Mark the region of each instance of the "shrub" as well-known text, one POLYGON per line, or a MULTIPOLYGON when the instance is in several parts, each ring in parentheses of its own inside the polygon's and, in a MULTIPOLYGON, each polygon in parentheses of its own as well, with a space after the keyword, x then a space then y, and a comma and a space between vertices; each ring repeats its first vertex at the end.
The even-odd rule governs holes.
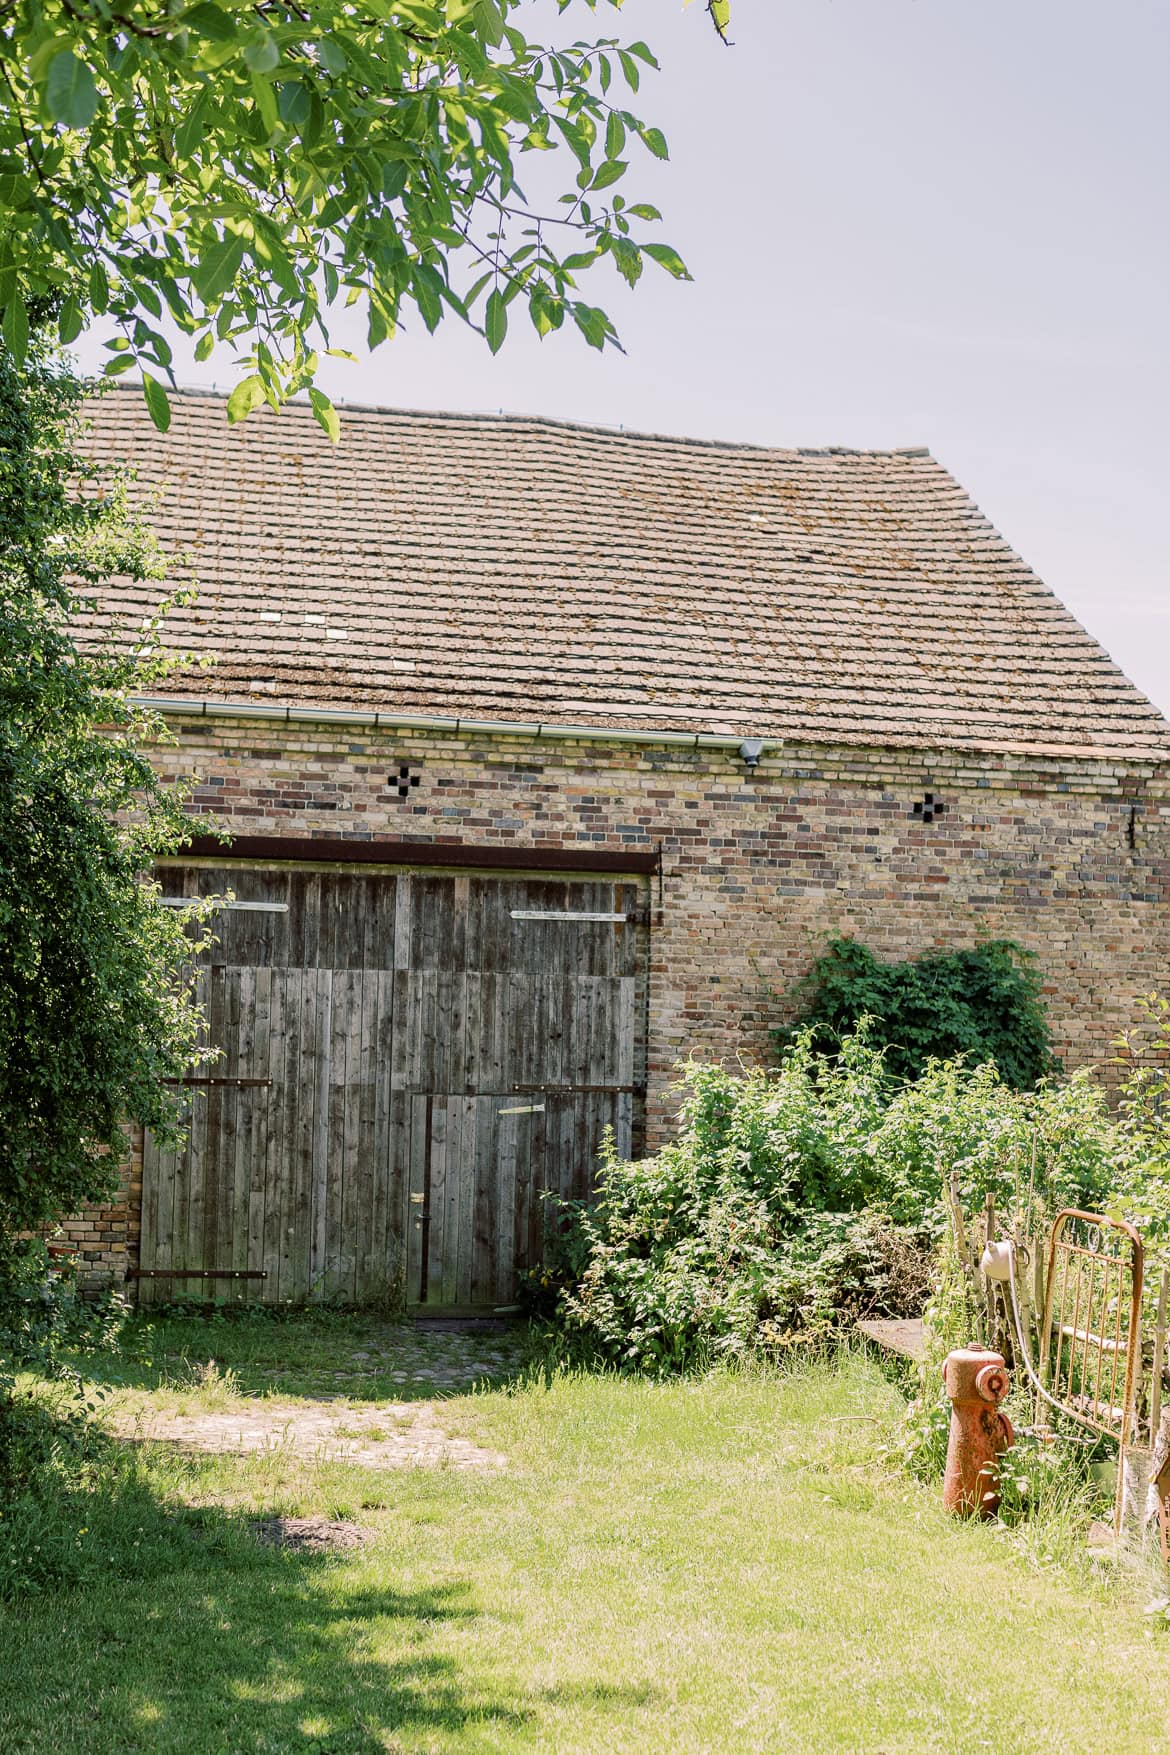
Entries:
POLYGON ((775 1074, 755 1068, 739 1074, 693 1061, 683 1068, 679 1136, 655 1157, 638 1163, 622 1162, 607 1143, 596 1202, 571 1214, 567 1250, 580 1266, 561 1296, 560 1315, 569 1333, 587 1336, 601 1353, 625 1369, 663 1372, 823 1335, 864 1310, 900 1315, 920 1306, 928 1246, 918 1225, 896 1225, 883 1206, 874 1158, 868 1149, 889 1095, 881 1057, 861 1033, 847 1040, 832 1067, 819 1066, 806 1036, 793 1045, 775 1074))
POLYGON ((929 1061, 920 1079, 899 1085, 864 1020, 827 1061, 815 1053, 811 1028, 797 1034, 774 1071, 753 1068, 737 1073, 692 1061, 683 1067, 678 1135, 653 1158, 630 1164, 606 1146, 593 1205, 554 1204, 559 1319, 566 1335, 585 1342, 622 1369, 662 1373, 830 1335, 863 1315, 918 1316, 928 1301, 947 1214, 944 1190, 953 1169, 964 1208, 976 1211, 990 1192, 1001 1209, 1101 1201, 1109 1184, 1117 1136, 1102 1093, 1087 1073, 1025 1093, 1010 1089, 991 1063, 970 1069, 959 1062, 929 1061))
POLYGON ((886 1067, 895 1078, 917 1079, 931 1060, 965 1059, 970 1065, 992 1062, 1007 1085, 1023 1091, 1060 1070, 1053 1058, 1038 974, 1031 954, 1009 941, 992 941, 970 950, 932 954, 907 962, 883 963, 857 939, 836 937, 788 998, 798 1013, 797 1022, 774 1033, 778 1048, 786 1048, 802 1030, 812 1027, 818 1047, 830 1054, 865 1015, 872 1019, 871 1040, 886 1050, 886 1067))

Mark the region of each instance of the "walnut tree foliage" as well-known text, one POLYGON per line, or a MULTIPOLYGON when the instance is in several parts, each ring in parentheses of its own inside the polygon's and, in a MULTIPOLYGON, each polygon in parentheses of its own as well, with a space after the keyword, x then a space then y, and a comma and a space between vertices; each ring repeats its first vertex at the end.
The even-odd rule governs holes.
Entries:
MULTIPOLYGON (((28 345, 30 315, 49 298, 59 301, 59 340, 68 345, 91 314, 106 325, 112 375, 138 366, 155 423, 166 428, 171 350, 159 322, 165 311, 205 358, 218 340, 245 350, 250 367, 229 398, 230 419, 311 385, 320 349, 328 346, 327 308, 338 301, 364 305, 372 347, 415 313, 432 332, 447 314, 473 325, 496 352, 519 308, 543 335, 570 322, 598 349, 618 340, 608 315, 579 291, 585 272, 607 261, 632 285, 649 260, 680 279, 688 273, 676 251, 656 235, 657 208, 625 193, 639 156, 667 157, 664 135, 630 109, 653 55, 645 43, 602 36, 545 44, 526 34, 532 15, 617 9, 616 0, 416 0, 14 0, 0 12, 0 300, 3 341, 19 363, 28 345), (537 199, 524 190, 543 154, 552 156, 537 199)), ((335 437, 338 419, 322 391, 309 389, 318 420, 335 437)), ((726 37, 729 0, 707 0, 716 31, 726 37)))
POLYGON ((80 650, 72 630, 90 592, 108 575, 158 579, 163 569, 153 539, 128 509, 123 485, 101 476, 77 455, 75 433, 82 388, 35 334, 22 368, 0 348, 0 1281, 18 1232, 58 1218, 110 1192, 130 1118, 173 1138, 177 1108, 165 1079, 181 1076, 195 1055, 199 1022, 189 980, 192 945, 150 878, 153 858, 177 845, 185 835, 180 792, 161 788, 139 746, 157 733, 127 699, 157 678, 162 667, 151 658, 152 629, 144 628, 137 656, 80 650))

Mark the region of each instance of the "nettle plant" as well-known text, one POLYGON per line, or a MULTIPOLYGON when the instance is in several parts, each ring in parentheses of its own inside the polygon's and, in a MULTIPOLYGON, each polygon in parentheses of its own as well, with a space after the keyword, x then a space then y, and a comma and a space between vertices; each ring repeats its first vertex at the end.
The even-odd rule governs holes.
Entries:
MULTIPOLYGON (((649 260, 680 280, 689 276, 677 251, 656 235, 658 208, 625 192, 635 154, 667 158, 665 137, 630 108, 654 55, 644 42, 603 37, 548 46, 519 29, 520 0, 88 0, 13 0, 0 33, 0 302, 4 342, 20 364, 38 309, 57 308, 60 342, 69 344, 92 314, 109 333, 109 374, 140 367, 152 417, 166 428, 171 349, 160 323, 165 313, 205 359, 218 341, 241 346, 250 366, 229 399, 231 419, 310 385, 329 338, 327 308, 337 302, 364 305, 371 348, 414 312, 429 331, 450 314, 480 330, 493 352, 502 346, 514 308, 523 306, 541 336, 569 322, 597 349, 618 341, 609 316, 579 294, 580 276, 605 262, 632 286, 649 260), (552 154, 552 176, 537 176, 533 167, 552 154)), ((334 438, 338 422, 327 396, 313 388, 312 407, 334 438)), ((727 30, 728 0, 708 0, 718 34, 727 30)), ((576 0, 576 9, 597 12, 608 0, 576 0)))

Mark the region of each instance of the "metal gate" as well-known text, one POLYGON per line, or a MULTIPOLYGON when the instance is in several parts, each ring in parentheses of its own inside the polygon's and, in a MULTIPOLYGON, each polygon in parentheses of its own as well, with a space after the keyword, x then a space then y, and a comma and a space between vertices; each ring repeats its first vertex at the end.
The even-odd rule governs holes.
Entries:
POLYGON ((222 1055, 190 1080, 190 1135, 181 1154, 161 1152, 148 1137, 144 1157, 140 1267, 142 1295, 359 1303, 388 1298, 446 1308, 482 1308, 513 1301, 520 1273, 541 1260, 544 1189, 586 1199, 592 1191, 603 1130, 612 1126, 620 1152, 631 1153, 640 1133, 645 1081, 645 1012, 648 920, 645 881, 200 864, 166 866, 163 891, 175 899, 234 891, 237 905, 219 914, 199 975, 211 1042, 222 1055))

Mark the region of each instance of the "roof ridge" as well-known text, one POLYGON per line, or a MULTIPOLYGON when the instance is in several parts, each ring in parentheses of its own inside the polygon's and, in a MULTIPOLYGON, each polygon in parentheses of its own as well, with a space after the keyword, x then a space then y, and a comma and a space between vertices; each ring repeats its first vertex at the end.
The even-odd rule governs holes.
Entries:
MULTIPOLYGON (((511 426, 520 425, 584 433, 599 436, 691 447, 698 449, 794 457, 927 458, 944 473, 949 474, 926 446, 860 447, 838 446, 785 446, 656 432, 639 428, 617 427, 550 416, 519 413, 410 408, 334 398, 335 406, 342 411, 445 422, 464 422, 511 426)), ((227 403, 227 395, 207 386, 177 385, 168 390, 169 396, 227 403)), ((103 384, 101 394, 141 392, 139 381, 120 378, 107 389, 103 384)), ((312 413, 307 399, 297 394, 285 406, 312 413)))

